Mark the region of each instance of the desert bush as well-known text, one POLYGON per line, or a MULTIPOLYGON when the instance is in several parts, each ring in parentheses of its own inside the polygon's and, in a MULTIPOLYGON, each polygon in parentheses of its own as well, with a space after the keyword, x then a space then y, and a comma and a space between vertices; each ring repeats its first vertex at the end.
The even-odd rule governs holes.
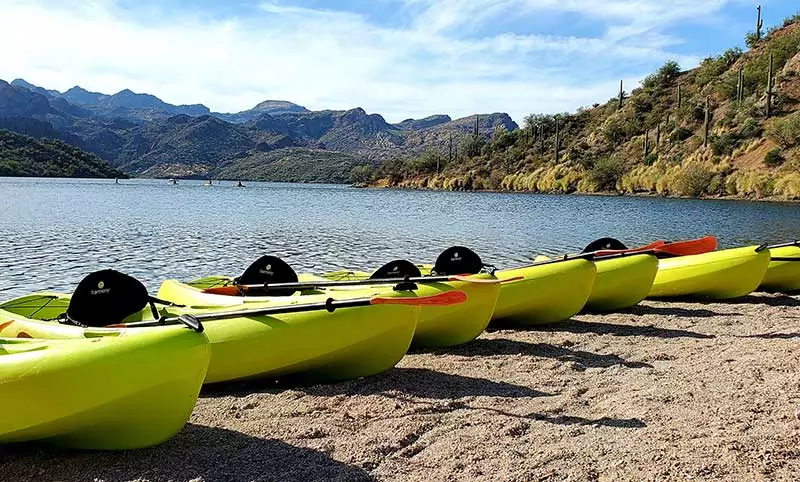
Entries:
POLYGON ((783 148, 789 148, 800 144, 800 110, 783 118, 774 119, 767 127, 766 132, 767 136, 783 148))
POLYGON ((709 186, 714 175, 710 169, 701 163, 697 162, 690 162, 683 166, 676 174, 670 190, 680 195, 695 197, 707 192, 709 186))
POLYGON ((617 182, 622 178, 626 171, 625 166, 620 160, 608 156, 597 161, 592 168, 588 171, 587 175, 589 179, 596 187, 597 191, 612 191, 616 190, 617 182))
POLYGON ((783 164, 785 160, 782 154, 780 149, 776 148, 767 152, 763 159, 764 164, 768 167, 777 167, 783 164))

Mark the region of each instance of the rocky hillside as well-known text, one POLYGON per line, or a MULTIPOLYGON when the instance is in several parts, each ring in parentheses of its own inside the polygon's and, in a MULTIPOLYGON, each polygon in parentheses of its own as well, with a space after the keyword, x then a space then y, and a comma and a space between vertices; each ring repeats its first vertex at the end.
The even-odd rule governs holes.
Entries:
POLYGON ((461 143, 454 158, 445 146, 413 159, 387 162, 374 172, 360 174, 380 185, 462 190, 505 190, 555 193, 608 192, 655 195, 800 199, 800 13, 760 38, 747 34, 748 52, 734 48, 703 61, 700 66, 687 72, 671 61, 643 80, 639 87, 573 113, 528 116, 522 130, 497 129, 490 137, 477 133, 461 143))
POLYGON ((96 156, 59 141, 37 139, 0 129, 0 176, 55 177, 105 178, 126 177, 120 172, 112 168, 104 161, 96 156))
MULTIPOLYGON (((396 125, 387 123, 380 114, 369 114, 359 107, 344 111, 312 111, 291 102, 271 100, 260 103, 252 109, 234 114, 212 113, 203 105, 174 106, 148 94, 136 94, 127 89, 111 96, 75 87, 63 93, 34 85, 18 78, 10 84, 0 80, 0 127, 34 137, 57 139, 94 153, 125 172, 143 176, 190 177, 231 177, 239 179, 296 180, 346 182, 350 174, 342 171, 345 166, 374 166, 385 160, 413 157, 431 149, 440 149, 455 139, 456 143, 473 132, 475 117, 453 120, 447 115, 436 115, 420 120, 408 119, 396 125), (296 158, 299 166, 289 166, 291 158, 296 158)), ((505 113, 480 115, 477 129, 486 136, 499 127, 514 131, 519 127, 505 113)))

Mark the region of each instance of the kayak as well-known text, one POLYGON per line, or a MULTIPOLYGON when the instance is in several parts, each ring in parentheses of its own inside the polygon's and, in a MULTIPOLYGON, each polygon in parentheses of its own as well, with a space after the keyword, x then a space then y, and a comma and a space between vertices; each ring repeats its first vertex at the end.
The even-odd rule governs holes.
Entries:
POLYGON ((800 245, 796 243, 791 245, 775 247, 770 247, 771 259, 766 273, 759 288, 764 291, 777 292, 791 292, 800 290, 800 245))
MULTIPOLYGON (((486 329, 498 298, 500 287, 495 277, 484 273, 449 281, 417 283, 414 289, 416 296, 426 297, 457 290, 466 293, 466 302, 445 306, 426 305, 421 307, 413 334, 412 344, 416 347, 446 347, 462 344, 473 340, 486 329)), ((270 296, 270 292, 244 296, 238 295, 231 276, 213 276, 184 283, 177 280, 167 280, 162 283, 158 292, 158 298, 182 304, 207 307, 265 304, 281 305, 286 303, 315 302, 331 297, 342 299, 366 296, 375 296, 394 292, 396 283, 377 284, 382 280, 376 279, 374 284, 362 284, 354 286, 333 286, 321 288, 315 287, 314 283, 332 281, 309 273, 297 275, 288 266, 284 266, 273 257, 268 257, 270 271, 284 270, 280 281, 289 280, 309 284, 304 290, 276 290, 283 296, 270 296)), ((337 282, 361 281, 370 279, 370 273, 347 271, 330 275, 337 282)), ((387 270, 401 264, 402 260, 397 260, 376 271, 380 275, 384 273, 394 278, 400 277, 400 272, 387 270)), ((416 275, 420 274, 414 266, 402 265, 416 275)), ((256 266, 265 263, 257 261, 256 266)))
MULTIPOLYGON (((564 261, 558 260, 514 268, 494 271, 494 276, 501 281, 500 292, 491 320, 499 324, 516 325, 529 325, 548 324, 568 320, 582 309, 589 297, 596 273, 595 265, 587 259, 572 259, 564 261)), ((484 265, 478 256, 466 248, 458 246, 444 251, 439 258, 446 257, 453 252, 467 253, 470 257, 474 256, 476 260, 470 267, 472 271, 484 265)), ((423 274, 441 274, 442 270, 435 265, 417 265, 423 274)))
MULTIPOLYGON (((197 317, 220 317, 226 312, 234 315, 204 322, 203 326, 210 345, 211 357, 204 383, 263 378, 288 378, 304 382, 335 381, 376 374, 392 368, 405 354, 413 336, 420 308, 413 304, 374 304, 336 309, 329 313, 325 305, 329 297, 317 297, 319 307, 309 311, 300 311, 311 305, 302 297, 295 297, 274 308, 299 312, 256 315, 249 312, 269 308, 274 305, 256 303, 234 307, 186 307, 162 305, 157 308, 158 317, 189 315, 197 317)), ((0 310, 11 310, 13 306, 25 306, 21 315, 33 318, 38 334, 56 337, 66 328, 63 324, 43 321, 53 319, 63 314, 71 299, 70 294, 42 293, 0 305, 0 310)), ((418 295, 410 291, 388 291, 381 294, 382 300, 406 303, 417 303, 418 295)), ((155 319, 152 306, 130 314, 123 320, 127 324, 155 319)))
MULTIPOLYGON (((426 306, 422 308, 411 346, 419 348, 437 348, 454 346, 470 342, 479 336, 488 327, 502 288, 497 278, 487 273, 479 273, 466 277, 465 281, 423 282, 417 283, 417 292, 424 296, 454 290, 463 291, 467 296, 467 301, 458 305, 445 307, 435 306, 426 306), (487 283, 482 281, 496 281, 487 283)), ((298 276, 303 281, 330 280, 336 281, 369 280, 371 275, 365 272, 351 271, 341 271, 319 276, 305 273, 298 276)), ((353 287, 330 287, 325 289, 332 296, 351 296, 359 291, 353 287)), ((365 285, 372 290, 387 290, 386 285, 365 285)))
POLYGON ((0 419, 0 444, 36 440, 60 446, 83 449, 116 450, 148 447, 167 441, 184 426, 194 407, 207 369, 210 353, 207 337, 180 326, 133 329, 84 328, 41 323, 13 313, 10 308, 0 310, 0 377, 0 411, 6 415, 0 419))
POLYGON ((754 246, 709 252, 702 254, 660 259, 657 273, 648 297, 677 297, 682 296, 715 299, 727 299, 741 297, 755 290, 761 283, 770 262, 770 249, 754 246))
POLYGON ((597 275, 590 295, 586 305, 586 310, 594 312, 608 312, 628 308, 634 306, 647 297, 658 271, 659 261, 655 255, 642 253, 629 256, 598 258, 594 260, 597 270, 597 275))
MULTIPOLYGON (((584 307, 584 311, 595 312, 608 312, 628 308, 637 304, 647 297, 656 275, 659 263, 658 258, 652 253, 633 253, 593 258, 597 273, 589 297, 584 307)), ((550 259, 545 257, 536 257, 537 261, 550 259)))

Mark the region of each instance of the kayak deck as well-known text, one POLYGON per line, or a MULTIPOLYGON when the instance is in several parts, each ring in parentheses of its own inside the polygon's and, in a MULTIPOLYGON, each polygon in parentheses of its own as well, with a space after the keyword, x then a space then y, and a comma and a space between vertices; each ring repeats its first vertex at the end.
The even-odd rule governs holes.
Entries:
POLYGON ((0 419, 0 443, 7 443, 39 440, 56 445, 75 448, 113 450, 141 448, 158 444, 170 438, 182 428, 192 412, 204 378, 210 355, 206 337, 180 326, 175 326, 130 330, 105 330, 109 335, 84 336, 81 328, 73 327, 73 337, 53 340, 29 339, 31 327, 23 321, 0 313, 0 355, 0 410, 9 415, 0 419))

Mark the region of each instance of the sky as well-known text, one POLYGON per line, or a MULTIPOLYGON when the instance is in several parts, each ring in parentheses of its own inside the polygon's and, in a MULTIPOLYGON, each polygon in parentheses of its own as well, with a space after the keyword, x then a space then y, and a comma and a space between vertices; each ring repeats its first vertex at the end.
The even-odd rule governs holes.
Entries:
POLYGON ((288 100, 314 110, 361 107, 392 122, 442 113, 457 118, 479 113, 507 112, 520 124, 526 114, 565 112, 613 98, 622 79, 628 92, 667 60, 675 60, 685 69, 696 66, 703 58, 743 44, 744 33, 755 29, 756 3, 763 4, 765 29, 800 11, 798 0, 477 0, 0 0, 0 79, 10 81, 18 77, 47 88, 63 91, 75 85, 109 94, 125 89, 149 93, 173 104, 202 103, 217 112, 239 112, 267 99, 288 100))

